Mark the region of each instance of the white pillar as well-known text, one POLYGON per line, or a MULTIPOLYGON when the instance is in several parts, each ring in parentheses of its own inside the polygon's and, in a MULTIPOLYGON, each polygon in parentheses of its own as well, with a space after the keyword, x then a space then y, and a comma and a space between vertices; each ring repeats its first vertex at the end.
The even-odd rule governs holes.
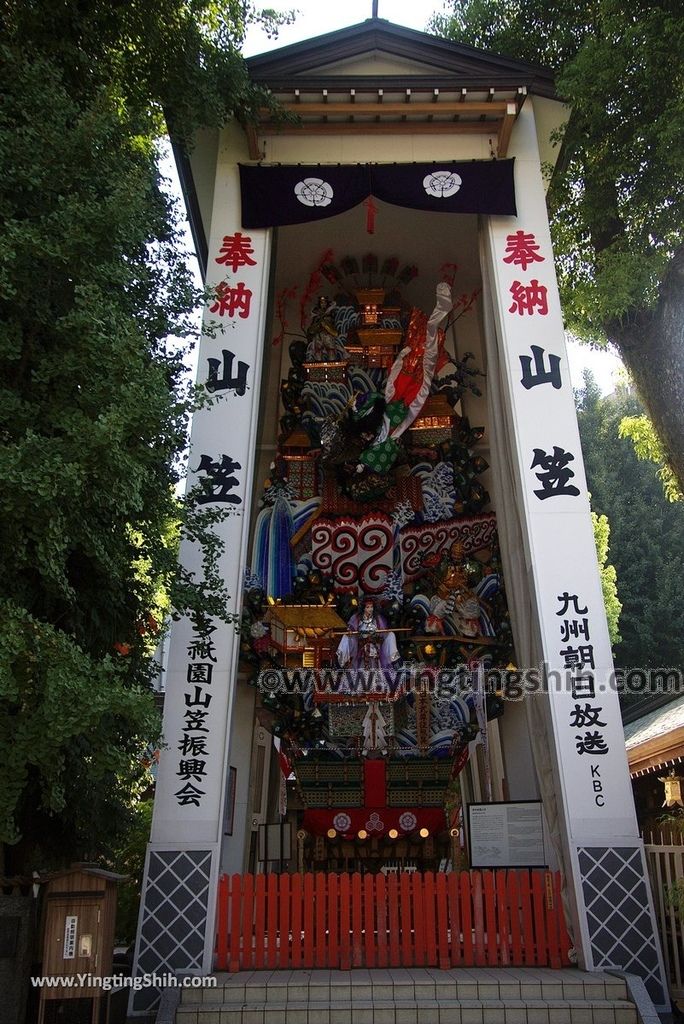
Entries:
MULTIPOLYGON (((164 741, 157 779, 151 839, 147 853, 134 968, 135 974, 163 974, 174 970, 198 975, 212 972, 216 898, 226 797, 231 721, 236 686, 239 639, 234 626, 215 619, 203 624, 185 618, 173 624, 170 640, 163 727, 164 741)), ((216 300, 207 304, 199 352, 198 383, 212 385, 213 403, 193 416, 189 462, 189 486, 201 483, 207 494, 202 506, 228 513, 214 528, 225 546, 218 568, 230 596, 229 611, 237 615, 241 607, 242 577, 246 562, 269 278, 270 231, 245 231, 241 228, 240 189, 237 160, 247 158, 243 134, 235 127, 223 131, 217 164, 209 248, 207 284, 215 289, 216 300)), ((202 580, 201 550, 186 538, 181 545, 180 562, 202 580)), ((150 987, 132 995, 131 1012, 146 1013, 158 1002, 159 990, 150 987)), ((249 761, 237 771, 248 770, 249 761)))
POLYGON ((526 699, 548 702, 549 735, 561 821, 576 944, 581 965, 588 969, 613 967, 641 975, 656 1004, 667 1004, 667 992, 642 844, 638 833, 599 575, 548 224, 532 103, 527 101, 516 124, 509 154, 515 157, 517 218, 490 217, 485 228, 486 275, 490 281, 502 372, 513 430, 508 442, 524 505, 520 511, 531 592, 536 606, 549 692, 529 694, 526 699))

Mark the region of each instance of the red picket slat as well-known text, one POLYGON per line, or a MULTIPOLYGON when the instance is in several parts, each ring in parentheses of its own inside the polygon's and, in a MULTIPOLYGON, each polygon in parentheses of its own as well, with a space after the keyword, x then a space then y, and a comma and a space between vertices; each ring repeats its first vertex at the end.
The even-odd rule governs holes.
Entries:
POLYGON ((460 874, 456 873, 450 874, 447 879, 448 911, 449 944, 450 966, 459 966, 463 960, 462 920, 461 907, 461 879, 467 874, 464 872, 460 874))
POLYGON ((424 967, 426 963, 426 942, 424 893, 423 878, 422 874, 416 871, 409 877, 411 884, 411 906, 413 925, 413 943, 412 966, 424 967))
POLYGON ((401 872, 399 881, 400 905, 401 955, 402 966, 411 966, 413 958, 412 937, 413 924, 411 910, 411 893, 410 874, 406 872, 401 872))
POLYGON ((228 948, 229 918, 228 911, 230 894, 229 881, 227 875, 221 875, 219 880, 217 916, 217 941, 216 970, 225 972, 228 968, 228 948))
POLYGON ((289 968, 290 964, 290 877, 288 873, 283 873, 278 876, 279 882, 279 927, 278 964, 279 968, 289 968))
POLYGON ((532 870, 532 896, 535 937, 535 965, 544 967, 548 961, 545 921, 544 896, 542 872, 532 870))
POLYGON ((507 883, 511 936, 511 947, 512 965, 521 966, 524 962, 523 957, 522 928, 520 906, 519 876, 517 871, 513 870, 508 872, 507 883))
POLYGON ((425 937, 425 953, 427 966, 437 966, 437 941, 435 899, 435 875, 431 872, 426 872, 423 877, 425 937))
POLYGON ((357 872, 352 875, 351 881, 352 897, 352 967, 363 967, 363 927, 362 904, 362 879, 360 874, 357 872))
POLYGON ((388 964, 387 929, 387 908, 386 885, 385 875, 381 873, 375 876, 376 886, 376 895, 375 899, 376 903, 377 923, 377 966, 380 968, 386 968, 388 964))
POLYGON ((300 874, 295 874, 291 876, 290 888, 291 892, 291 908, 292 934, 291 957, 292 968, 296 969, 300 967, 302 962, 303 949, 302 942, 302 880, 300 874))
POLYGON ((272 874, 267 875, 267 927, 268 931, 267 944, 267 967, 274 969, 277 967, 277 942, 278 920, 278 875, 272 874))
POLYGON ((499 870, 482 872, 370 874, 243 875, 221 876, 218 887, 215 962, 217 970, 310 968, 334 969, 402 967, 501 966, 566 966, 569 962, 570 941, 562 907, 560 872, 499 870))
POLYGON ((241 966, 240 961, 240 949, 241 931, 240 927, 241 909, 241 890, 242 876, 238 874, 233 874, 231 882, 230 934, 229 972, 238 972, 241 966))
POLYGON ((494 872, 485 869, 482 874, 485 915, 485 928, 484 937, 486 952, 487 964, 495 967, 498 963, 497 927, 496 912, 495 885, 494 872))
POLYGON ((363 880, 363 907, 365 964, 366 968, 374 968, 376 964, 375 909, 376 905, 374 880, 377 876, 366 874, 363 880))
POLYGON ((266 913, 266 876, 262 874, 258 874, 255 880, 255 969, 263 969, 265 965, 266 913))
POLYGON ((351 892, 350 877, 347 872, 340 876, 339 894, 340 898, 340 969, 345 970, 351 969, 351 892))
POLYGON ((480 871, 471 871, 471 894, 473 911, 474 953, 475 965, 484 966, 486 962, 485 947, 484 901, 482 878, 480 871))
POLYGON ((246 873, 243 877, 242 912, 241 930, 242 944, 241 969, 252 969, 254 952, 254 876, 246 873))
POLYGON ((460 899, 459 903, 462 938, 462 965, 472 967, 475 963, 475 953, 473 943, 472 910, 472 878, 469 872, 463 871, 460 875, 460 899))
POLYGON ((533 907, 530 871, 521 871, 519 877, 521 910, 523 934, 523 957, 525 966, 535 965, 535 943, 533 913, 533 907))
POLYGON ((561 965, 560 954, 560 948, 558 932, 558 906, 553 881, 553 873, 545 872, 543 877, 544 891, 544 903, 546 914, 546 933, 548 956, 548 965, 555 969, 559 969, 561 965))
POLYGON ((495 872, 495 896, 496 900, 499 962, 503 966, 509 966, 511 961, 510 954, 509 921, 510 917, 508 909, 508 895, 506 883, 506 873, 503 869, 495 872))
POLYGON ((328 888, 327 901, 327 929, 328 933, 327 940, 327 960, 325 966, 329 969, 337 970, 339 966, 339 951, 338 928, 339 919, 338 902, 338 875, 332 872, 327 879, 328 888))
POLYGON ((303 962, 302 966, 306 969, 312 969, 314 964, 314 876, 310 873, 306 873, 304 877, 303 908, 303 929, 304 939, 303 962))
POLYGON ((389 967, 401 967, 400 942, 399 888, 398 876, 394 873, 390 873, 387 879, 387 900, 389 911, 389 967))
POLYGON ((315 916, 316 922, 315 945, 315 955, 314 960, 316 968, 324 968, 328 966, 327 959, 328 952, 327 937, 327 875, 321 872, 315 875, 315 916))
POLYGON ((449 898, 447 888, 447 879, 453 877, 442 872, 438 872, 436 876, 436 916, 438 963, 439 968, 445 970, 450 967, 448 933, 449 911, 449 898))

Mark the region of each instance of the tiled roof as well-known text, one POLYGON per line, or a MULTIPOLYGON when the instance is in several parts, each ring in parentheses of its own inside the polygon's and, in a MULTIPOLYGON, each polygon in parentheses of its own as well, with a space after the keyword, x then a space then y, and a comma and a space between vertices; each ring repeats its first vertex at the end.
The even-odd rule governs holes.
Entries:
POLYGON ((684 695, 663 706, 626 725, 624 731, 627 751, 647 741, 666 734, 684 726, 684 695))

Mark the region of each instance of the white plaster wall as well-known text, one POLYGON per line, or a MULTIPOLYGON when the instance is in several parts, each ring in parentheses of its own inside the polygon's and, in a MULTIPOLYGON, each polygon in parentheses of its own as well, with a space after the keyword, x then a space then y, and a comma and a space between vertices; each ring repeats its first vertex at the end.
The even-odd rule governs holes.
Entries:
POLYGON ((503 770, 508 795, 506 799, 515 800, 537 799, 539 794, 536 782, 528 731, 528 724, 524 702, 506 701, 505 713, 498 721, 498 725, 502 748, 503 770))
POLYGON ((242 873, 246 868, 246 857, 249 846, 250 791, 250 769, 252 749, 254 710, 256 690, 241 680, 237 685, 235 694, 229 750, 230 765, 237 768, 237 782, 235 799, 233 832, 232 836, 223 836, 222 843, 220 872, 225 873, 242 873))
MULTIPOLYGON (((492 153, 488 134, 476 135, 441 134, 432 136, 421 134, 391 135, 289 135, 260 137, 265 162, 304 163, 422 162, 440 160, 489 159, 492 153)), ((496 133, 492 130, 492 142, 496 143, 496 133)))
POLYGON ((189 159, 205 236, 209 240, 214 194, 216 165, 219 143, 219 131, 215 129, 202 129, 197 134, 195 147, 189 155, 189 159))
MULTIPOLYGON (((543 172, 547 166, 554 166, 559 156, 562 141, 556 135, 567 121, 570 115, 570 107, 560 104, 554 100, 543 97, 535 96, 527 98, 526 103, 531 105, 533 109, 539 155, 543 172)), ((544 173, 545 183, 548 184, 548 175, 544 173)))

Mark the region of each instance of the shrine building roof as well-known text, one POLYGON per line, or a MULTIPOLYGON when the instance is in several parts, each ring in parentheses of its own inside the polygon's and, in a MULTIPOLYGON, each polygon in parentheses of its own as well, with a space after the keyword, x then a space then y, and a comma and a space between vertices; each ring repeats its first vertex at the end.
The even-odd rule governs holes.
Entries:
POLYGON ((633 776, 656 770, 660 770, 679 762, 684 756, 684 697, 677 697, 663 705, 659 703, 655 708, 635 720, 626 723, 624 727, 625 741, 630 771, 633 776))
POLYGON ((522 84, 535 94, 557 99, 553 73, 546 68, 400 26, 380 18, 371 18, 361 23, 269 51, 246 59, 252 79, 272 87, 305 84, 311 86, 336 79, 341 88, 352 77, 368 85, 380 75, 390 84, 404 85, 407 72, 421 85, 450 83, 457 88, 516 88, 522 84), (377 75, 354 65, 362 58, 366 60, 370 54, 377 62, 377 75), (393 76, 388 57, 400 60, 393 76))
POLYGON ((356 25, 277 49, 246 60, 252 80, 269 88, 284 110, 298 118, 298 124, 283 125, 265 109, 260 112, 258 124, 247 129, 251 159, 260 160, 260 137, 281 133, 316 134, 487 134, 496 138, 496 156, 505 157, 512 127, 528 93, 556 100, 553 74, 547 69, 396 25, 377 17, 356 25))
MULTIPOLYGON (((396 25, 377 16, 352 26, 269 51, 246 60, 251 79, 269 90, 289 117, 283 121, 263 107, 254 124, 243 124, 250 161, 263 161, 270 136, 294 136, 298 142, 306 136, 427 136, 478 136, 488 141, 492 158, 505 159, 514 124, 527 97, 534 96, 540 159, 552 167, 559 155, 551 140, 568 113, 556 92, 553 73, 549 69, 396 25)), ((192 153, 173 142, 173 148, 202 274, 206 273, 208 236, 220 134, 216 130, 200 133, 192 153)))

